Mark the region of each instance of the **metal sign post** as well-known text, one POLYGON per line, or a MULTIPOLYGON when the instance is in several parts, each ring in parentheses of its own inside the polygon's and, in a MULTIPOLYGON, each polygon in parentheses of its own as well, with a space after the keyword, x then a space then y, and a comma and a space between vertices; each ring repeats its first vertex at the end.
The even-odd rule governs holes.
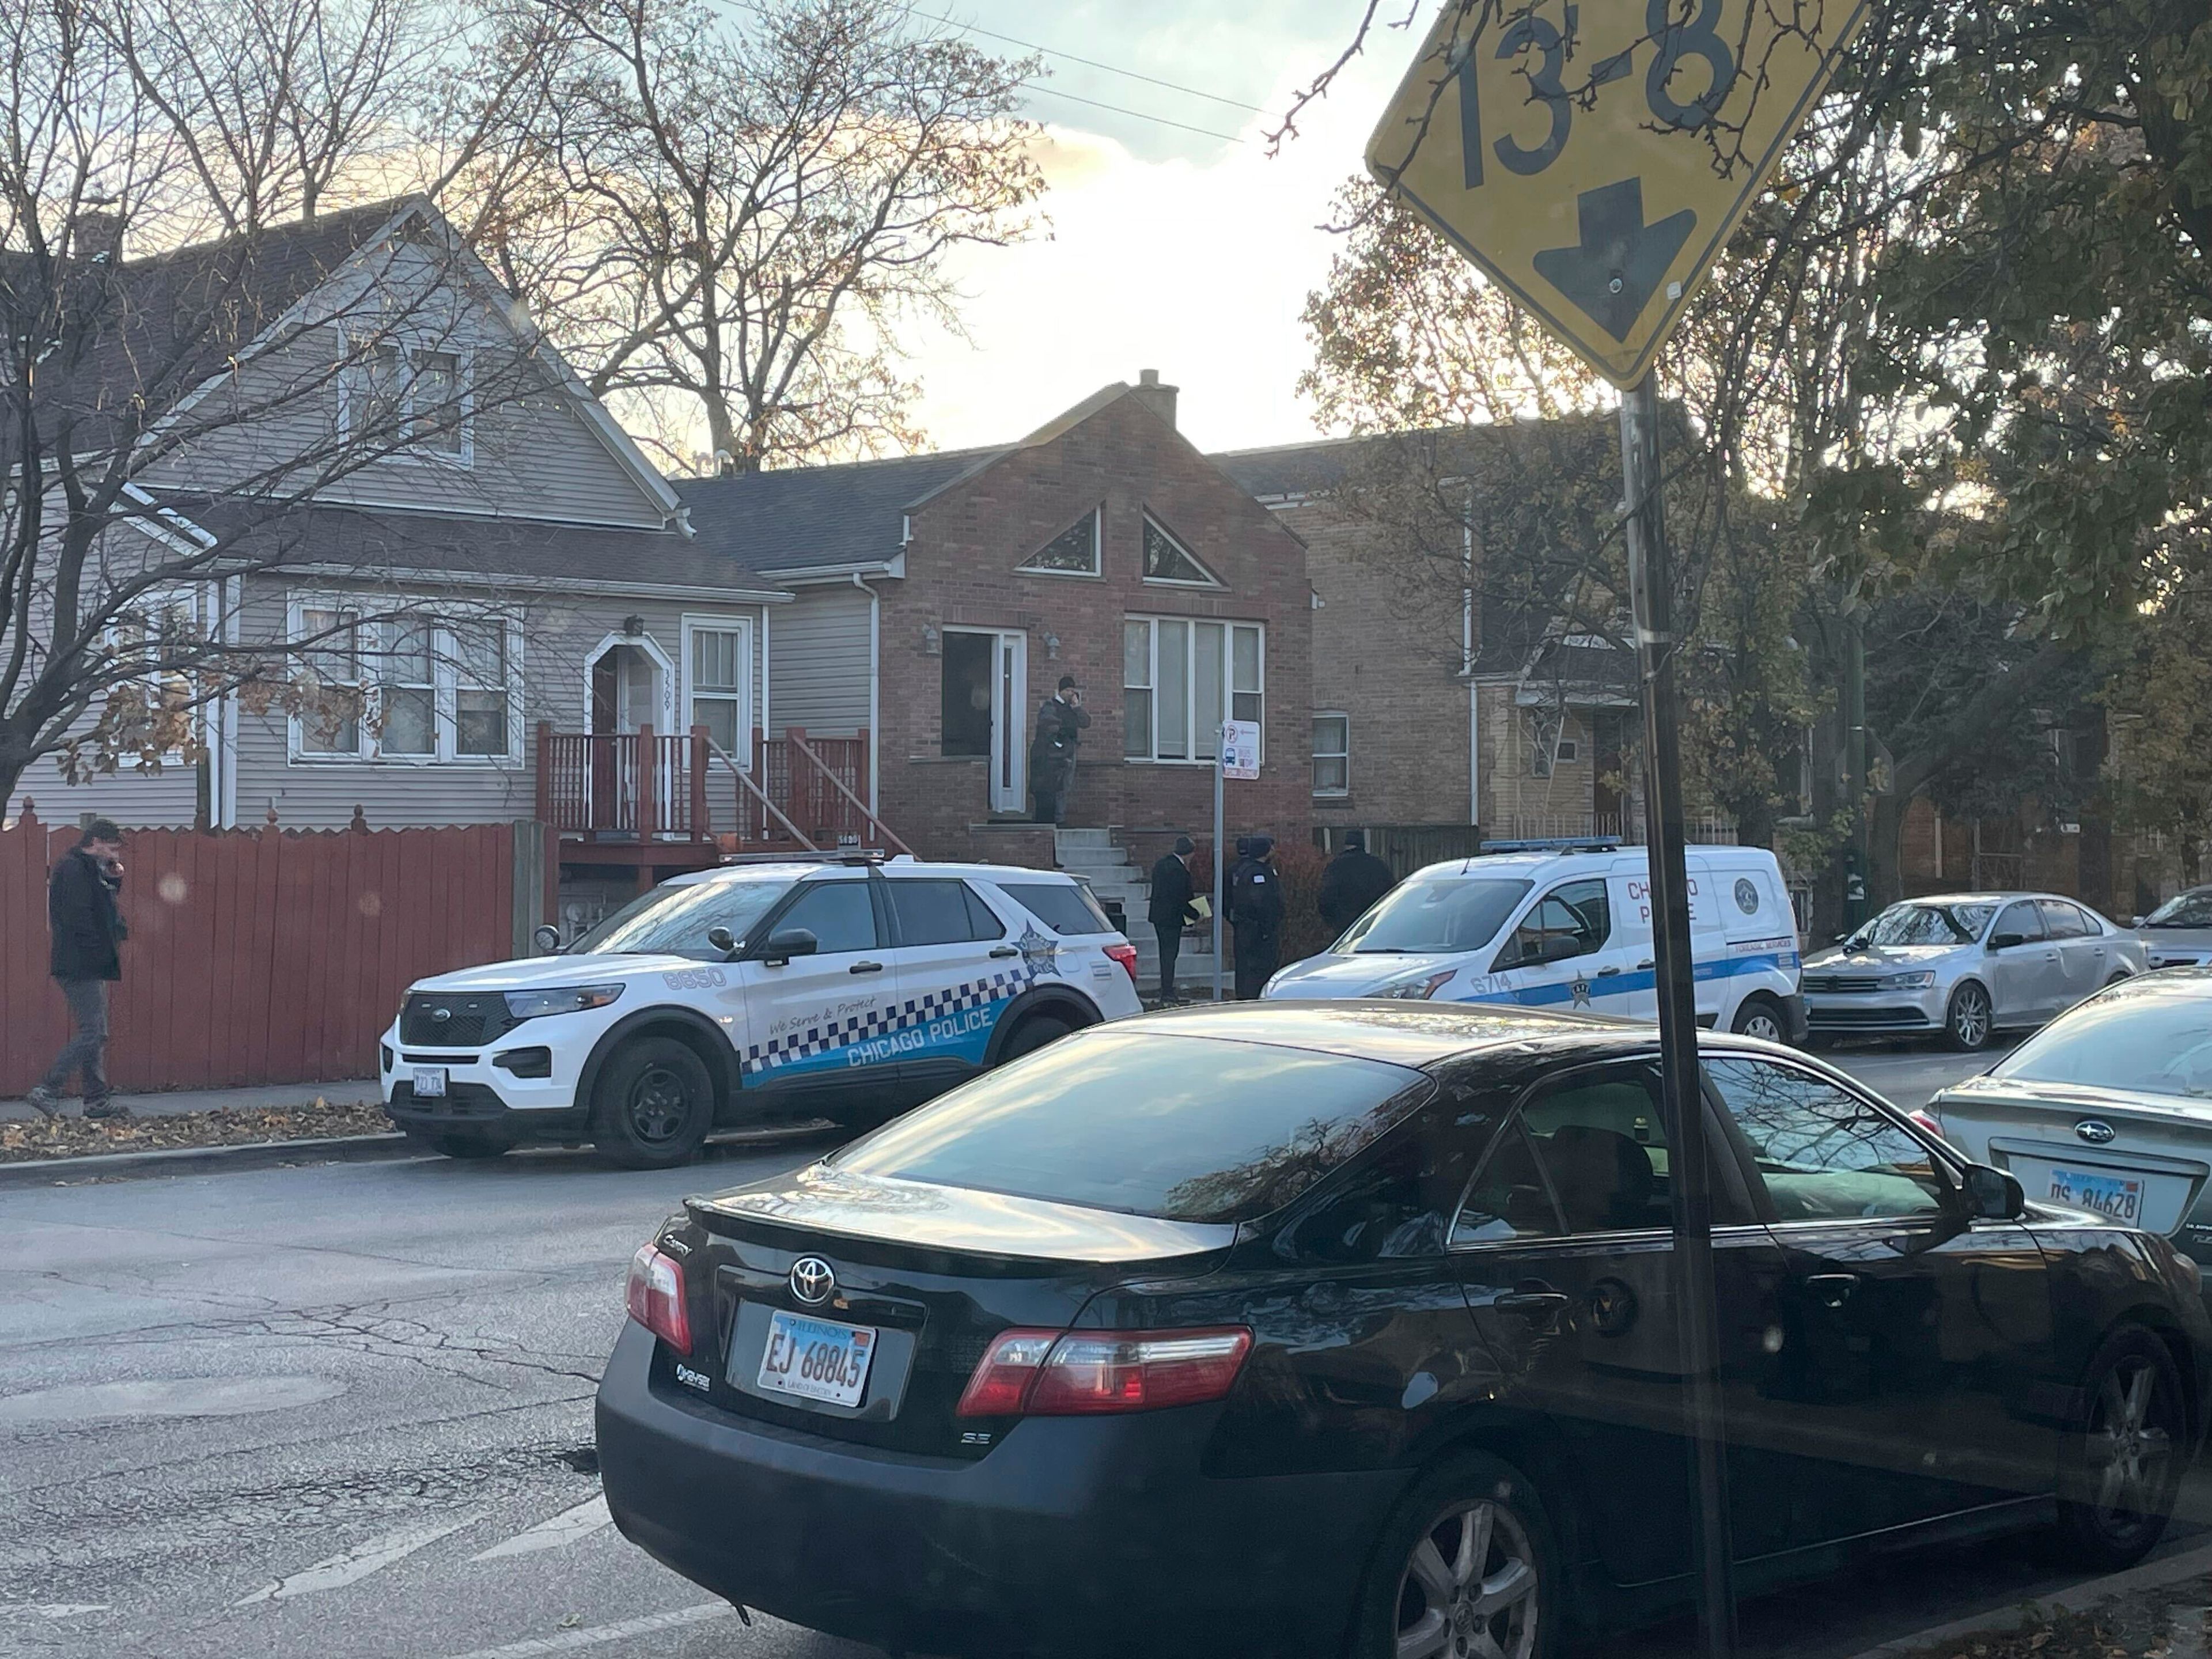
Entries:
POLYGON ((1257 781, 1261 771, 1259 722, 1230 719, 1218 727, 1215 775, 1214 978, 1214 1000, 1220 1002, 1222 991, 1221 915, 1224 890, 1222 840, 1224 833, 1223 802, 1224 780, 1257 781))
POLYGON ((1225 857, 1224 844, 1224 790, 1226 744, 1222 741, 1222 732, 1218 727, 1216 762, 1213 775, 1212 887, 1212 998, 1217 1006, 1223 999, 1222 955, 1225 857))
POLYGON ((1693 1446, 1693 1527, 1700 1570, 1699 1613, 1708 1654, 1723 1659, 1735 1650, 1735 1626, 1728 1482, 1718 1382, 1709 1161, 1701 1099, 1674 668, 1671 569, 1662 501, 1657 399, 1651 378, 1623 394, 1620 410, 1631 599, 1645 728, 1645 817, 1654 933, 1663 1115, 1668 1138, 1674 1274, 1689 1431, 1693 1446))

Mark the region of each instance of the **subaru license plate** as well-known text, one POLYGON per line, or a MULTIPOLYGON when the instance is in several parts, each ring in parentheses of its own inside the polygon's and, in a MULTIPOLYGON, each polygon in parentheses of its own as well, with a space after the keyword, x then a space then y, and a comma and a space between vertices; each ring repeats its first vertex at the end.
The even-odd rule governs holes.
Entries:
POLYGON ((2099 1212, 2132 1224, 2141 1219, 2142 1182, 2138 1179, 2080 1171, 2055 1167, 2051 1171, 2048 1197, 2057 1202, 2099 1212))
POLYGON ((414 1068, 411 1086, 414 1096, 418 1098, 442 1098, 448 1093, 448 1068, 442 1066, 414 1068))
POLYGON ((783 1311, 774 1311, 757 1381, 761 1389, 848 1407, 859 1406, 872 1359, 877 1333, 873 1328, 855 1327, 783 1311))

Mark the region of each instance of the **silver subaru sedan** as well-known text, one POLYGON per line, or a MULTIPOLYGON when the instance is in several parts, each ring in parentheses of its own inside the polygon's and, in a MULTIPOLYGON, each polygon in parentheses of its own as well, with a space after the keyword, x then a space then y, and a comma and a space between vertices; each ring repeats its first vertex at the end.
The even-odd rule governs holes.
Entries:
POLYGON ((1813 1036, 1942 1035, 1955 1049, 1978 1051, 2000 1030, 2037 1027, 2109 984, 2148 970, 2142 944, 2087 907, 2055 894, 1957 894, 1917 898, 1888 907, 1838 946, 1808 957, 1801 982, 1813 1036))

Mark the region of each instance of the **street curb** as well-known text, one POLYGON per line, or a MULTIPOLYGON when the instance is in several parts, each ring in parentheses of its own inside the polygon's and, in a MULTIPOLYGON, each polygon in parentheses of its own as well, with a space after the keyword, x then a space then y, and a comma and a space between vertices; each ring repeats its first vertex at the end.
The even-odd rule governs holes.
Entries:
POLYGON ((257 1169, 301 1162, 362 1162, 420 1155, 402 1133, 395 1133, 372 1135, 302 1139, 20 1161, 0 1164, 0 1190, 76 1184, 85 1182, 257 1169))
POLYGON ((2056 1593, 1894 1639, 1853 1656, 1851 1659, 1903 1659, 1936 1644, 1987 1632, 2018 1631, 2060 1613, 2077 1612, 2130 1593, 2158 1588, 2212 1572, 2212 1543, 2122 1572, 2087 1581, 2056 1593))

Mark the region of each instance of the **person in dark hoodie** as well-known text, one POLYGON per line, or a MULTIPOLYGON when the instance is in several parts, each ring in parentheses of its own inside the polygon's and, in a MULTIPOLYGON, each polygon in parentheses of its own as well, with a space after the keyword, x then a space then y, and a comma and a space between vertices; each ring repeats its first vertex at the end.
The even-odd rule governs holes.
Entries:
POLYGON ((56 864, 49 880, 50 974, 59 983, 71 1015, 72 1036, 45 1076, 27 1097, 33 1107, 49 1118, 58 1116, 60 1096, 72 1073, 82 1072, 85 1117, 99 1119, 129 1115, 126 1109, 112 1103, 102 1062, 108 1036, 109 986, 120 979, 119 946, 128 933, 118 904, 123 877, 121 830, 107 819, 94 819, 84 830, 76 846, 56 864))
POLYGON ((1152 868, 1148 916, 1155 932, 1159 951, 1159 999, 1164 1006, 1179 1001, 1176 990, 1176 969, 1184 928, 1197 919, 1189 863, 1195 848, 1189 836, 1178 836, 1171 852, 1159 859, 1152 868))
POLYGON ((1255 1000, 1278 964, 1280 929, 1285 912, 1279 875, 1270 861, 1273 842, 1272 837, 1255 834, 1244 843, 1245 854, 1231 874, 1226 899, 1235 932, 1235 983, 1237 1000, 1255 1000))
POLYGON ((1322 919, 1339 936, 1395 886, 1395 879, 1386 862, 1367 851, 1364 830, 1353 829, 1346 832, 1344 846, 1326 867, 1317 898, 1317 908, 1322 919))

